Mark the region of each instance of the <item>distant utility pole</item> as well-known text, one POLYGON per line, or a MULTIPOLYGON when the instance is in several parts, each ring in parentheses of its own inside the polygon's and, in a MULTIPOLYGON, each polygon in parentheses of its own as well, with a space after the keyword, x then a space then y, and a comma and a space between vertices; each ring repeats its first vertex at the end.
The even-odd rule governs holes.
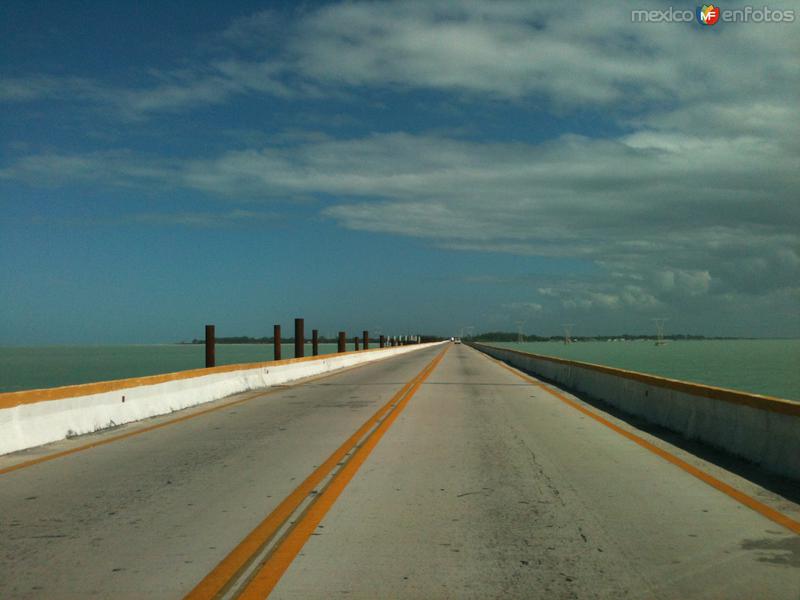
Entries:
POLYGON ((657 339, 655 343, 656 346, 666 345, 666 340, 664 340, 664 324, 669 319, 665 318, 654 318, 653 320, 655 323, 657 334, 657 339))
POLYGON ((517 342, 519 343, 523 343, 525 341, 525 337, 523 333, 523 328, 525 324, 525 320, 521 320, 523 321, 517 321, 516 323, 518 330, 518 338, 517 342))
POLYGON ((568 323, 570 324, 563 324, 564 330, 565 331, 564 342, 565 344, 569 344, 572 342, 571 337, 571 328, 575 325, 572 323, 568 323))

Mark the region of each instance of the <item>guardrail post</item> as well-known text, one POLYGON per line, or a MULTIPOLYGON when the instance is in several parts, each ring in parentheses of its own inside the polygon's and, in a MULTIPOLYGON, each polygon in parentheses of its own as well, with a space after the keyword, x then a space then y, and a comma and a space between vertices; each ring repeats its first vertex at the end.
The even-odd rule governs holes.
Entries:
POLYGON ((299 358, 304 357, 304 319, 300 318, 296 318, 295 321, 295 339, 294 337, 295 353, 294 351, 295 358, 299 358))
POLYGON ((359 339, 357 336, 354 338, 355 350, 355 351, 359 351, 359 339))
POLYGON ((215 327, 212 323, 205 326, 205 365, 207 369, 215 366, 215 327))
POLYGON ((382 333, 379 337, 379 346, 380 348, 384 348, 386 344, 386 340, 384 335, 382 333))
POLYGON ((363 333, 363 349, 367 351, 369 344, 369 338, 368 331, 364 330, 363 333))
POLYGON ((346 350, 346 332, 340 331, 338 334, 338 352, 343 354, 346 350))
POLYGON ((319 347, 318 330, 313 328, 312 333, 312 356, 319 356, 319 347))
POLYGON ((275 323, 273 336, 274 340, 273 344, 274 348, 274 360, 281 360, 281 326, 275 323))

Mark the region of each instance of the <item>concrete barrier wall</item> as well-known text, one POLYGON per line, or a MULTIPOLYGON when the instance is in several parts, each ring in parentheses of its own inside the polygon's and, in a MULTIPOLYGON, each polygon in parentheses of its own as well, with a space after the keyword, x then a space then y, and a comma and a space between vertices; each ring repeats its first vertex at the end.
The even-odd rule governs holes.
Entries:
POLYGON ((482 352, 579 394, 603 401, 627 413, 682 434, 689 439, 698 440, 754 462, 773 472, 800 480, 800 404, 786 400, 665 378, 593 364, 527 353, 480 344, 470 344, 482 352))
POLYGON ((437 345, 432 343, 258 363, 231 365, 137 378, 0 394, 0 454, 7 453, 122 424, 172 412, 242 392, 264 388, 437 345))

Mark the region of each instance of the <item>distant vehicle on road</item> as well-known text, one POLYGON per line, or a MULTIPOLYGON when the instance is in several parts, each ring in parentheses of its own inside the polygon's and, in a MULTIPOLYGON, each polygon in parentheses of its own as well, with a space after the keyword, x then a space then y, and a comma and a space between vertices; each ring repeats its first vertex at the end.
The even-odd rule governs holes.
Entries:
POLYGON ((453 341, 456 344, 460 344, 462 343, 460 338, 454 338, 453 341))

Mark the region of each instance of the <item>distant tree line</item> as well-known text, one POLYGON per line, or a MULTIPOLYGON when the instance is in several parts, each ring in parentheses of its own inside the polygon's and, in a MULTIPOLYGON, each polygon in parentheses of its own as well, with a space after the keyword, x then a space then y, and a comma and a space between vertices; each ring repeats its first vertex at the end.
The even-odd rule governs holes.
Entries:
MULTIPOLYGON (((274 337, 260 337, 260 338, 245 336, 235 336, 231 337, 215 337, 215 344, 274 344, 274 337)), ((339 339, 319 336, 319 343, 336 343, 339 339)), ((205 344, 205 339, 194 339, 190 342, 180 342, 184 344, 205 344)), ((294 337, 285 337, 281 336, 281 343, 294 343, 294 337)), ((309 337, 307 341, 311 341, 309 337)))
MULTIPOLYGON (((570 336, 571 340, 576 342, 585 341, 605 341, 618 339, 627 341, 640 340, 655 340, 658 336, 649 334, 635 335, 628 333, 616 335, 580 336, 570 336)), ((488 342, 517 342, 519 338, 519 332, 508 332, 498 331, 481 333, 473 336, 464 337, 468 340, 488 342)), ((274 337, 268 337, 232 336, 234 337, 216 337, 216 344, 274 344, 274 337)), ((676 341, 683 340, 721 340, 744 339, 735 337, 725 337, 684 334, 663 335, 663 339, 676 341)), ((523 341, 530 342, 563 341, 564 335, 543 336, 532 334, 523 334, 523 341)), ((420 336, 422 343, 439 341, 446 339, 441 336, 425 334, 420 336)), ((319 343, 337 343, 339 339, 320 336, 319 343)), ((205 344, 205 339, 194 339, 190 342, 180 342, 184 344, 205 344)), ((281 343, 294 343, 294 337, 281 337, 281 343)), ((371 342, 377 343, 378 337, 371 338, 371 342)), ((350 342, 355 336, 351 335, 347 338, 350 342)), ((306 341, 311 341, 308 337, 306 341)))
MULTIPOLYGON (((214 340, 216 344, 274 344, 274 337, 264 337, 234 336, 232 337, 218 337, 214 340)), ((444 338, 440 336, 430 335, 421 335, 420 338, 423 343, 443 340, 444 338)), ((332 338, 320 336, 319 343, 338 343, 338 337, 332 338)), ((179 342, 182 344, 205 344, 205 339, 195 339, 190 342, 179 342)), ((281 343, 294 343, 294 337, 285 337, 281 336, 281 343)), ((377 344, 379 336, 370 337, 371 343, 377 344)), ((351 335, 346 338, 350 341, 357 336, 351 335)), ((310 337, 305 340, 310 342, 310 337)), ((361 338, 361 333, 357 337, 361 338)))
MULTIPOLYGON (((605 341, 618 339, 625 340, 652 340, 657 339, 656 335, 649 334, 635 335, 625 333, 617 335, 579 336, 570 336, 571 341, 605 341)), ((491 342, 517 342, 519 339, 519 332, 504 332, 491 332, 481 333, 471 337, 465 338, 469 340, 491 342)), ((670 335, 664 335, 663 339, 671 340, 675 341, 680 340, 719 340, 742 339, 734 337, 709 337, 701 335, 681 334, 674 334, 670 335)), ((531 342, 560 341, 564 339, 564 335, 542 336, 534 334, 523 334, 523 340, 531 342)))
MULTIPOLYGON (((476 341, 499 342, 517 342, 519 338, 519 333, 515 332, 500 332, 491 332, 481 333, 474 336, 470 336, 464 339, 467 339, 476 341)), ((523 338, 527 341, 548 341, 551 339, 563 339, 563 335, 559 338, 555 337, 543 337, 531 334, 523 334, 523 338)))
POLYGON ((425 343, 441 341, 445 339, 444 337, 435 335, 420 335, 420 339, 421 343, 425 343))

